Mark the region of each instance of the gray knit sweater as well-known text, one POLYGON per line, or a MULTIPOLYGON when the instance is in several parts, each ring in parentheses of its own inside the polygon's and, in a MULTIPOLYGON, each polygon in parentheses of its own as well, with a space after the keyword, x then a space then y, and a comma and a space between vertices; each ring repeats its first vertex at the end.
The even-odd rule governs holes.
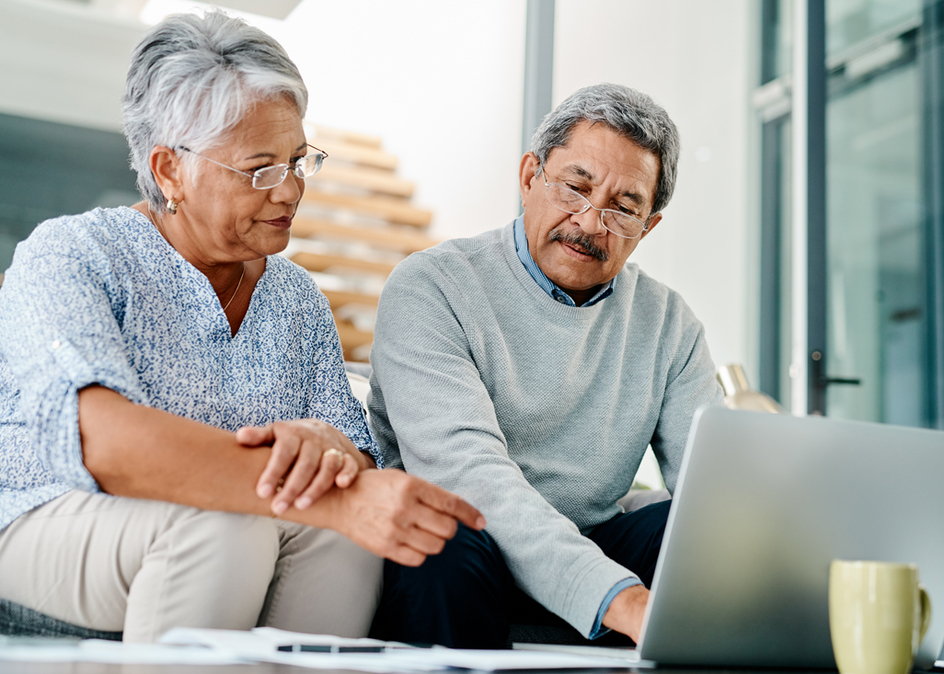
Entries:
POLYGON ((627 493, 647 446, 651 443, 670 491, 674 488, 692 417, 697 407, 722 400, 702 327, 680 296, 629 264, 617 276, 613 295, 592 307, 569 307, 556 302, 534 282, 515 253, 512 225, 471 238, 454 240, 412 255, 393 270, 381 297, 372 355, 370 421, 388 465, 400 467, 457 493, 482 511, 519 587, 588 636, 606 593, 619 581, 634 576, 581 534, 622 512, 616 501, 627 493))

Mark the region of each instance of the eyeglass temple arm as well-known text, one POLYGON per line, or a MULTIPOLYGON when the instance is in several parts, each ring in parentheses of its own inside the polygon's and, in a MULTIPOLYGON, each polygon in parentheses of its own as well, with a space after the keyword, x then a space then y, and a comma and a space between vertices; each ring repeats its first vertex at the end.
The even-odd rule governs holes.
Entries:
POLYGON ((254 179, 255 178, 254 174, 243 171, 226 165, 195 152, 184 146, 176 146, 174 150, 182 150, 192 154, 212 163, 236 173, 250 177, 254 179))

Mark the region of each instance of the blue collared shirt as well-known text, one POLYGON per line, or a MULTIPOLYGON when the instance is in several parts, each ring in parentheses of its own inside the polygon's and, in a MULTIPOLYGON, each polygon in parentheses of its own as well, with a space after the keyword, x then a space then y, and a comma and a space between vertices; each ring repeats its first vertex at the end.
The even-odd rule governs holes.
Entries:
MULTIPOLYGON (((547 277, 534 261, 530 253, 523 223, 523 216, 519 216, 514 223, 514 238, 517 254, 529 274, 542 289, 550 296, 557 301, 572 307, 577 306, 573 299, 547 277)), ((588 301, 580 306, 587 307, 591 306, 607 298, 612 294, 615 282, 615 278, 605 285, 588 301)))
MULTIPOLYGON (((514 223, 514 240, 518 257, 534 281, 550 296, 559 302, 573 307, 577 306, 573 299, 547 277, 534 261, 530 253, 523 223, 523 216, 519 216, 514 223)), ((595 639, 611 631, 602 625, 603 619, 612 602, 619 593, 625 589, 642 584, 638 578, 632 577, 618 582, 609 591, 602 602, 589 637, 595 639)), ((615 282, 615 278, 604 286, 587 302, 582 306, 589 307, 607 298, 612 294, 615 282)))

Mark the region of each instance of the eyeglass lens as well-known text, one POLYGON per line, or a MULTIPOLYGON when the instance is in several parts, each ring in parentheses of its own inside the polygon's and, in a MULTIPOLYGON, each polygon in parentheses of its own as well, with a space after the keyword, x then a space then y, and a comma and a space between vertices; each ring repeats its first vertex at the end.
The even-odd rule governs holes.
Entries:
POLYGON ((645 228, 645 224, 626 214, 620 213, 611 209, 597 209, 582 195, 557 183, 548 183, 547 188, 547 195, 552 204, 557 208, 565 212, 573 214, 580 214, 591 208, 601 212, 601 220, 605 228, 613 233, 626 238, 635 238, 641 235, 645 228))
POLYGON ((321 167, 324 157, 323 153, 315 153, 306 156, 299 160, 293 168, 286 165, 277 165, 257 170, 253 175, 253 187, 257 189, 266 189, 274 187, 282 183, 291 168, 296 177, 301 179, 315 174, 321 167))

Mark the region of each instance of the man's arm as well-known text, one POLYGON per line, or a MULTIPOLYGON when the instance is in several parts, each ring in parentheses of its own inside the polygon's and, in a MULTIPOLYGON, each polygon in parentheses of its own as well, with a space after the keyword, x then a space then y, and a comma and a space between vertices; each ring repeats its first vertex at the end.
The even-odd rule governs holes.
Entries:
MULTIPOLYGON (((654 452, 658 458, 665 482, 670 491, 674 491, 682 457, 694 413, 700 406, 720 403, 723 396, 715 375, 715 368, 709 353, 703 327, 679 296, 675 295, 671 298, 677 302, 681 317, 680 338, 683 348, 669 356, 672 360, 657 426, 652 442, 654 452)), ((641 584, 620 591, 609 606, 602 621, 604 626, 627 635, 638 643, 643 619, 650 592, 641 584)))
POLYGON ((642 623, 650 593, 650 591, 640 584, 626 589, 619 593, 610 605, 603 620, 603 625, 611 629, 629 636, 635 643, 639 643, 642 623))
POLYGON ((679 348, 675 353, 665 354, 671 361, 658 421, 651 443, 655 455, 659 463, 665 485, 670 492, 674 492, 685 447, 695 412, 702 406, 721 404, 723 400, 723 392, 716 376, 716 369, 708 348, 704 328, 678 294, 672 294, 670 305, 678 312, 679 348))

